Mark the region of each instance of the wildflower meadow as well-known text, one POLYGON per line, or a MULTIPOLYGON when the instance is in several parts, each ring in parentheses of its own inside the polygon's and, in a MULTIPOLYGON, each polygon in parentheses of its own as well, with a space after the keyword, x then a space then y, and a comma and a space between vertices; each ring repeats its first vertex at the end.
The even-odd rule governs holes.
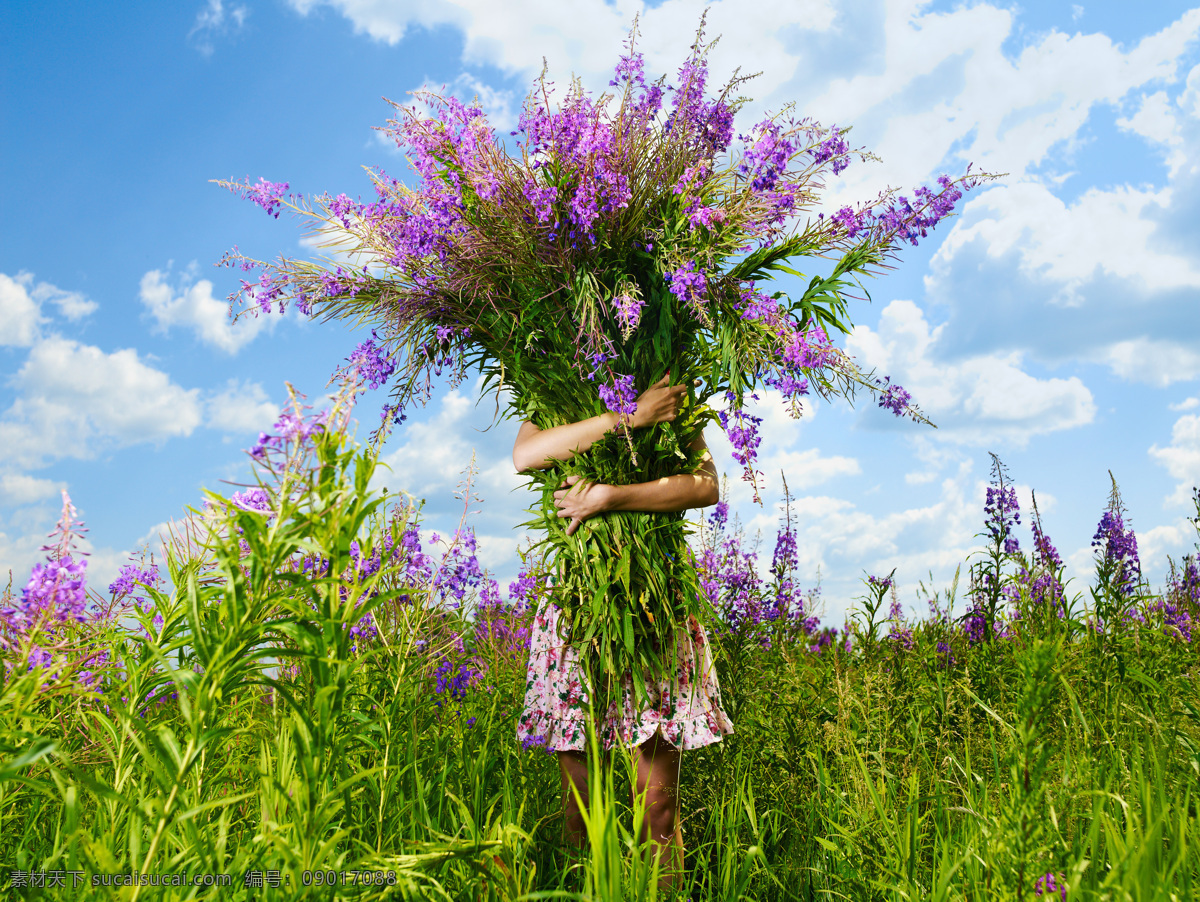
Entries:
POLYGON ((285 208, 307 219, 334 255, 320 262, 229 256, 251 316, 283 308, 377 330, 346 357, 327 407, 296 394, 249 452, 254 482, 201 498, 172 528, 161 553, 132 560, 108 586, 90 583, 80 520, 68 494, 41 563, 10 581, 0 601, 0 893, 16 899, 790 900, 1188 900, 1200 897, 1200 489, 1194 490, 1197 549, 1178 560, 1144 561, 1117 480, 1097 503, 1092 574, 1070 581, 1048 517, 1020 507, 1009 470, 995 454, 978 520, 978 547, 945 585, 912 573, 868 573, 844 623, 825 620, 820 585, 803 581, 787 472, 774 536, 750 535, 722 501, 686 512, 604 514, 572 536, 557 519, 552 494, 569 477, 627 483, 698 471, 703 427, 724 430, 754 491, 760 420, 743 405, 764 385, 779 391, 796 417, 815 399, 863 394, 898 416, 925 423, 908 392, 839 349, 864 279, 899 260, 987 176, 968 173, 824 214, 817 211, 823 176, 870 157, 838 130, 784 111, 735 136, 736 82, 709 95, 702 31, 674 82, 647 80, 631 34, 607 97, 572 88, 555 107, 542 77, 507 145, 476 107, 429 95, 426 113, 402 106, 386 132, 410 152, 419 187, 372 171, 373 201, 291 195, 285 182, 222 182, 275 217, 285 208), (733 735, 684 755, 679 788, 685 868, 673 887, 640 834, 647 815, 632 755, 592 734, 583 846, 565 841, 559 766, 543 735, 517 740, 533 617, 550 598, 571 609, 571 639, 609 673, 662 665, 652 649, 685 615, 705 618, 733 735), (378 489, 379 446, 410 406, 470 372, 483 376, 511 415, 548 427, 610 415, 614 426, 591 451, 529 475, 533 540, 522 546, 520 576, 503 586, 479 559, 473 466, 464 468, 459 527, 445 536, 422 529, 422 504, 406 492, 378 489), (688 386, 678 419, 637 429, 637 397, 671 371, 688 386), (388 388, 379 430, 358 436, 361 394, 388 388), (802 287, 793 299, 774 281, 786 275, 802 287), (915 593, 927 615, 905 614, 915 593))
MULTIPOLYGON (((228 898, 659 899, 657 865, 634 840, 640 816, 625 755, 596 756, 584 849, 562 842, 557 764, 536 742, 516 742, 531 616, 554 582, 543 561, 530 554, 519 579, 501 588, 479 564, 469 518, 453 536, 420 540, 420 511, 408 498, 371 492, 374 457, 347 436, 345 410, 313 415, 297 403, 258 450, 261 485, 223 497, 212 494, 175 535, 164 560, 129 565, 109 587, 89 586, 70 501, 41 566, 4 596, 0 793, 7 887, 12 898, 228 898)), ((1036 511, 1021 512, 998 459, 979 529, 987 550, 964 563, 953 586, 918 586, 930 615, 913 621, 902 615, 896 575, 869 575, 850 623, 821 623, 818 588, 797 584, 794 527, 785 515, 767 555, 717 504, 699 525, 693 546, 701 587, 719 614, 713 629, 720 676, 737 734, 684 757, 682 784, 687 871, 680 899, 1192 899, 1200 870, 1196 791, 1200 767, 1200 701, 1196 689, 1200 578, 1195 555, 1173 562, 1156 588, 1144 573, 1117 489, 1097 520, 1094 579, 1082 587, 1063 582, 1061 561, 1036 511)))

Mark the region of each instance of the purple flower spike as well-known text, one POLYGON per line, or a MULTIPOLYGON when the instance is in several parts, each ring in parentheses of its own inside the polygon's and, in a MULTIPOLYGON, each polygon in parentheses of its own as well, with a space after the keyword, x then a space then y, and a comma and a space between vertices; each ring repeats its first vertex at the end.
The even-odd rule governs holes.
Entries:
POLYGON ((900 417, 911 413, 911 395, 901 385, 892 383, 889 375, 881 381, 876 379, 876 383, 880 388, 878 403, 879 408, 891 410, 895 416, 900 417))
POLYGON ((631 415, 636 412, 638 395, 634 387, 632 374, 624 376, 617 376, 611 385, 601 384, 598 389, 598 394, 610 411, 625 415, 631 415))

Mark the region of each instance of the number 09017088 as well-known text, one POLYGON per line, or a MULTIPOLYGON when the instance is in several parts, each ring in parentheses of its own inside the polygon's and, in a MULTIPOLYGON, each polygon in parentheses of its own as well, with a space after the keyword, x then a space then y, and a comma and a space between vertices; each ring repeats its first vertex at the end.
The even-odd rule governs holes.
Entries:
POLYGON ((397 876, 395 871, 349 870, 345 871, 327 870, 303 870, 301 877, 304 886, 338 886, 361 885, 391 886, 397 884, 397 876))

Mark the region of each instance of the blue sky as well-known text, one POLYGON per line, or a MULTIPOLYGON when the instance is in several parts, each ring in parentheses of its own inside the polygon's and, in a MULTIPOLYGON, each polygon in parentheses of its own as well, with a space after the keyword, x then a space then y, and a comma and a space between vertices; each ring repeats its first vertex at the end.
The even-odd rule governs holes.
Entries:
MULTIPOLYGON (((1153 579, 1193 544, 1187 500, 1200 469, 1200 10, 1173 3, 1040 4, 722 0, 708 4, 714 75, 761 68, 743 124, 790 101, 827 124, 854 125, 853 141, 879 153, 882 163, 852 166, 830 189, 830 204, 977 166, 1008 177, 970 195, 962 213, 870 287, 874 301, 855 307, 850 352, 909 388, 939 429, 894 420, 868 403, 819 405, 794 424, 767 397, 760 468, 767 478, 766 507, 755 508, 720 435, 709 435, 741 518, 771 546, 782 469, 796 498, 803 582, 823 581, 829 619, 839 621, 864 572, 896 571, 907 604, 919 579, 945 583, 976 542, 991 450, 1000 455, 1024 494, 1036 489, 1048 532, 1082 576, 1112 471, 1119 482, 1153 579)), ((481 101, 497 126, 508 127, 544 56, 559 81, 571 72, 602 89, 635 12, 651 71, 674 71, 705 3, 401 0, 207 0, 190 4, 3 4, 0 276, 0 567, 23 584, 66 488, 89 525, 94 585, 106 584, 129 553, 223 481, 249 479, 244 450, 273 419, 289 382, 314 399, 361 336, 295 318, 228 323, 224 300, 237 278, 213 265, 233 244, 254 257, 311 254, 295 221, 271 219, 208 182, 216 178, 265 177, 306 193, 367 191, 364 164, 404 175, 405 161, 374 132, 405 93, 429 83, 481 101)), ((515 575, 524 497, 509 457, 516 424, 496 425, 468 386, 440 393, 389 441, 387 484, 425 498, 430 529, 452 530, 462 509, 453 492, 474 452, 483 504, 474 519, 485 561, 502 580, 515 575)))

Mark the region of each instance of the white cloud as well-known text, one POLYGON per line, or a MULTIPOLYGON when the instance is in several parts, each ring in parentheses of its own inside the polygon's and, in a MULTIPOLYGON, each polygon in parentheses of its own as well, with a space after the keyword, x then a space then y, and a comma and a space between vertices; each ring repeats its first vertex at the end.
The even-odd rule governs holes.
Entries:
POLYGON ((205 402, 205 426, 232 433, 255 433, 267 430, 278 416, 280 407, 270 400, 263 388, 257 383, 243 383, 235 379, 230 379, 223 390, 208 397, 205 402))
POLYGON ((1162 448, 1156 443, 1149 450, 1150 457, 1166 469, 1171 476, 1178 481, 1175 490, 1167 499, 1168 503, 1186 505, 1190 502, 1192 486, 1200 486, 1200 414, 1187 413, 1178 418, 1173 427, 1171 443, 1162 448))
POLYGON ((1170 404, 1169 409, 1173 411, 1185 411, 1195 409, 1200 406, 1200 398, 1194 397, 1190 397, 1176 404, 1170 404))
POLYGON ((831 0, 798 0, 784 4, 721 2, 705 4, 696 0, 668 0, 651 8, 638 0, 579 0, 570 4, 546 0, 523 0, 502 4, 478 0, 452 0, 416 4, 394 0, 290 0, 291 6, 303 15, 327 5, 351 20, 356 31, 395 46, 414 28, 456 27, 464 34, 463 61, 469 64, 495 66, 507 74, 529 78, 537 74, 545 58, 553 80, 564 87, 571 72, 594 90, 605 89, 634 16, 640 17, 641 47, 653 72, 675 71, 691 43, 702 12, 708 10, 708 35, 723 37, 710 56, 714 72, 723 78, 749 59, 754 70, 764 73, 755 83, 755 93, 765 97, 790 78, 800 57, 800 48, 787 46, 796 31, 826 31, 833 26, 836 14, 831 0))
POLYGON ((19 473, 1 473, 0 478, 0 500, 5 504, 14 506, 28 504, 58 496, 67 486, 64 482, 38 478, 19 473))
POLYGON ((48 322, 42 311, 43 304, 50 303, 58 307, 61 314, 73 322, 95 311, 98 305, 78 293, 66 291, 46 282, 35 283, 33 274, 22 270, 14 277, 0 273, 0 346, 29 347, 40 337, 42 325, 48 322))
POLYGON ((140 299, 161 330, 167 333, 172 326, 187 326, 206 344, 233 354, 255 337, 267 323, 268 318, 245 314, 235 322, 230 320, 227 304, 212 295, 213 284, 204 278, 190 285, 186 274, 177 294, 167 282, 168 272, 152 270, 143 275, 140 285, 140 299))
POLYGON ((170 437, 188 435, 202 422, 198 389, 186 390, 173 383, 167 374, 144 363, 132 348, 106 353, 96 347, 55 336, 37 343, 12 382, 19 396, 0 418, 0 446, 5 448, 8 465, 27 466, 62 457, 89 458, 105 445, 125 445, 145 441, 158 442, 170 437))
MULTIPOLYGON (((36 285, 31 292, 31 296, 39 305, 48 302, 58 307, 61 314, 71 321, 76 321, 94 312, 98 307, 97 303, 88 299, 80 293, 63 290, 49 283, 41 282, 36 285)), ((27 273, 20 273, 17 279, 26 278, 26 284, 32 284, 32 275, 27 273)))
POLYGON ((15 279, 0 272, 0 345, 27 347, 32 345, 39 333, 39 325, 43 322, 38 304, 28 294, 24 272, 15 279))
POLYGON ((909 390, 914 400, 939 427, 937 437, 978 445, 1004 440, 1023 447, 1032 435, 1076 427, 1092 421, 1096 408, 1090 391, 1077 377, 1038 379, 1023 371, 1020 352, 977 356, 951 363, 937 360, 937 343, 944 327, 930 328, 921 309, 911 301, 900 300, 891 302, 883 311, 878 330, 858 326, 847 340, 847 348, 863 365, 889 375, 909 390))
POLYGON ((1139 338, 1115 343, 1100 353, 1099 359, 1110 367, 1114 373, 1128 380, 1161 387, 1165 387, 1177 381, 1189 381, 1200 375, 1200 352, 1171 341, 1139 338))
POLYGON ((1086 304, 1086 286, 1102 276, 1130 281, 1130 287, 1142 294, 1200 287, 1200 270, 1187 258, 1165 252, 1156 236, 1157 225, 1143 213, 1170 205, 1171 189, 1137 189, 1124 185, 1108 190, 1090 188, 1071 204, 1064 203, 1042 184, 1026 181, 996 187, 973 199, 936 253, 932 266, 935 280, 967 245, 977 242, 992 260, 1016 252, 1023 274, 1057 286, 1056 302, 1067 307, 1086 304))
POLYGON ((1119 118, 1116 123, 1120 128, 1136 133, 1150 141, 1166 147, 1169 168, 1172 174, 1186 161, 1186 155, 1182 149, 1184 141, 1180 124, 1165 91, 1159 91, 1149 95, 1142 95, 1137 113, 1130 117, 1119 118))
POLYGON ((197 49, 205 56, 210 56, 214 51, 214 39, 218 36, 239 31, 243 26, 249 13, 248 7, 240 4, 233 4, 227 8, 223 0, 208 0, 207 4, 199 10, 192 28, 188 34, 188 38, 194 41, 197 49))

